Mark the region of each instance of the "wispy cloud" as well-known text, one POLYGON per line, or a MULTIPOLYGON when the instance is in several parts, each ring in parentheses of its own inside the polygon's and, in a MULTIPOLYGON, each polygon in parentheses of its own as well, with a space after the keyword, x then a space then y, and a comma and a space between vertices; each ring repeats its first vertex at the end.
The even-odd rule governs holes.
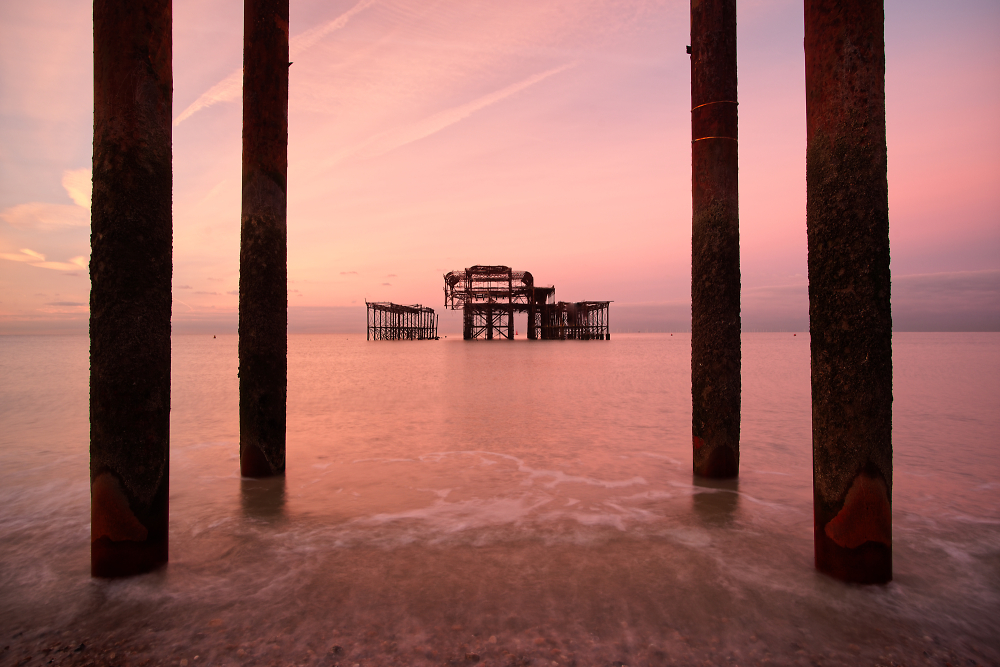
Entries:
MULTIPOLYGON (((63 171, 62 184, 75 205, 29 202, 10 207, 0 212, 0 219, 12 226, 22 229, 36 229, 47 231, 78 227, 90 227, 91 185, 91 168, 63 171)), ((35 252, 30 250, 21 250, 30 255, 35 252)))
POLYGON ((37 202, 29 202, 11 207, 0 212, 0 219, 12 226, 24 229, 56 230, 65 228, 82 227, 90 227, 90 216, 88 210, 76 205, 68 205, 37 202))
MULTIPOLYGON (((219 103, 237 101, 242 95, 243 69, 239 68, 200 96, 174 119, 173 123, 175 127, 200 110, 219 103)), ((293 60, 329 34, 346 26, 352 17, 373 4, 375 0, 361 0, 345 13, 330 21, 291 38, 289 44, 290 56, 293 60)))
POLYGON ((92 184, 92 172, 91 168, 84 168, 80 169, 63 171, 62 184, 67 193, 74 202, 80 207, 89 211, 91 208, 92 184))
POLYGON ((18 253, 0 253, 0 259, 4 259, 9 261, 22 262, 41 268, 63 271, 77 271, 81 269, 86 269, 88 264, 88 258, 85 256, 74 257, 67 262, 61 262, 47 261, 45 255, 28 248, 21 248, 18 253))
POLYGON ((434 134, 486 108, 518 93, 550 77, 576 66, 577 62, 571 62, 544 71, 464 104, 441 111, 405 127, 392 129, 374 136, 355 149, 339 154, 333 161, 335 162, 355 154, 363 158, 370 158, 379 156, 434 134))
POLYGON ((1000 331, 1000 270, 988 270, 902 275, 892 276, 892 307, 893 329, 899 331, 1000 331))
POLYGON ((1000 296, 1000 270, 967 271, 915 274, 892 276, 893 296, 905 294, 912 297, 924 299, 934 295, 946 295, 950 298, 959 293, 987 293, 1000 296))

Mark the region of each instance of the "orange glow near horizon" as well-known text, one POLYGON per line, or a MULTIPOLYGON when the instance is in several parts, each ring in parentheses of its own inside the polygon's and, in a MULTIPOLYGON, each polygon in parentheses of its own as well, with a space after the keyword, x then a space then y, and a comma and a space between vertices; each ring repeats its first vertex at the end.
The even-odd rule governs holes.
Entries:
MULTIPOLYGON (((442 273, 474 264, 504 264, 531 271, 539 283, 555 284, 561 300, 598 299, 624 304, 684 303, 690 296, 690 91, 686 2, 576 0, 424 3, 419 0, 293 1, 289 136, 289 306, 357 306, 373 300, 440 306, 442 273)), ((1000 128, 1000 49, 992 35, 1000 10, 989 2, 969 1, 947 8, 893 1, 886 4, 887 108, 893 276, 984 271, 987 292, 1000 286, 1000 128), (956 41, 969 51, 959 72, 950 59, 956 41)), ((89 5, 65 1, 2 9, 3 152, 0 156, 0 323, 85 318, 88 298, 89 194, 86 189, 92 127, 91 15, 89 5)), ((174 319, 237 309, 241 138, 242 2, 174 0, 174 319)), ((802 301, 782 301, 783 288, 805 286, 805 146, 801 3, 759 0, 740 4, 740 189, 742 266, 746 313, 802 309, 802 301)))

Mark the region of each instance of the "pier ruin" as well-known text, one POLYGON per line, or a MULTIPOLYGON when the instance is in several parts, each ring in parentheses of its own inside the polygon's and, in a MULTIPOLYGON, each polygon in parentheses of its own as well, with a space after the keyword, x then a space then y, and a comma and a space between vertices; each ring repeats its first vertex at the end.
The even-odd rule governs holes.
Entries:
POLYGON ((691 110, 692 146, 691 369, 693 473, 707 478, 730 478, 738 476, 740 455, 741 377, 741 291, 738 183, 737 16, 736 0, 715 0, 691 3, 691 110))
POLYGON ((444 274, 445 308, 463 311, 463 336, 464 340, 485 339, 514 339, 514 312, 527 313, 527 338, 533 340, 610 340, 609 317, 609 301, 555 302, 555 286, 535 286, 531 272, 514 270, 506 266, 477 265, 444 274))
MULTIPOLYGON (((807 227, 811 342, 815 563, 820 571, 849 582, 884 583, 892 579, 892 340, 886 163, 884 0, 805 0, 807 227)), ((132 575, 158 568, 168 560, 172 238, 172 7, 166 0, 94 1, 93 199, 91 207, 90 394, 91 574, 103 577, 132 575)), ((740 358, 736 0, 692 0, 692 303, 692 413, 695 474, 712 477, 735 477, 739 464, 740 358)), ((284 474, 287 382, 287 200, 288 0, 246 0, 244 8, 243 156, 239 311, 240 469, 245 478, 284 474)), ((514 338, 514 312, 526 312, 528 339, 609 339, 609 301, 555 302, 555 287, 535 287, 532 274, 503 266, 476 266, 445 274, 445 307, 464 310, 464 339, 514 338)), ((369 338, 436 338, 437 318, 429 308, 369 303, 369 338)))
POLYGON ((438 318, 433 309, 418 304, 411 306, 397 304, 389 302, 366 302, 367 314, 367 340, 438 340, 438 318))
POLYGON ((284 474, 286 462, 287 344, 287 229, 289 0, 244 0, 243 145, 238 337, 240 404, 240 473, 246 477, 266 477, 284 474))
POLYGON ((806 214, 810 316, 815 562, 817 569, 841 580, 857 583, 886 583, 892 579, 892 491, 893 485, 891 284, 886 130, 884 8, 881 0, 805 0, 805 53, 807 142, 806 157, 807 191, 806 214))
POLYGON ((126 5, 102 0, 94 2, 93 198, 91 207, 90 390, 91 575, 101 577, 127 576, 154 570, 168 561, 170 452, 172 255, 172 6, 168 0, 145 0, 126 5))

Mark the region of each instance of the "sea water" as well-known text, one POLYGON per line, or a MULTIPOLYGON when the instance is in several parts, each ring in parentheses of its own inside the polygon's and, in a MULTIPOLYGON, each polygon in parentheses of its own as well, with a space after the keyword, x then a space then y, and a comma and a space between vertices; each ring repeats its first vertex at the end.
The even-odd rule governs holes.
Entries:
POLYGON ((158 572, 122 580, 93 580, 89 575, 88 340, 84 337, 1 337, 0 359, 0 664, 225 665, 757 665, 998 665, 1000 653, 1000 334, 894 334, 893 582, 883 586, 845 585, 814 570, 808 334, 743 334, 741 463, 739 481, 711 482, 691 475, 690 335, 615 334, 610 341, 366 341, 363 335, 289 336, 287 474, 283 479, 253 480, 239 478, 237 337, 175 336, 172 353, 170 563, 158 572))

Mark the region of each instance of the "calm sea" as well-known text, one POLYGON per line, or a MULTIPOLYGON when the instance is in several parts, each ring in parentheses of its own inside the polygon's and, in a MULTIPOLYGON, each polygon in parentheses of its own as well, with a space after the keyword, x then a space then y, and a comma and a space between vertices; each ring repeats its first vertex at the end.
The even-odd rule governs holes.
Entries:
POLYGON ((894 581, 887 586, 859 587, 833 581, 813 569, 808 335, 744 334, 742 456, 739 482, 710 483, 691 477, 689 334, 616 334, 611 341, 440 341, 366 342, 363 336, 290 336, 287 478, 262 482, 239 478, 237 338, 178 335, 173 342, 170 564, 159 572, 126 580, 100 581, 89 578, 88 340, 84 337, 0 337, 0 664, 21 664, 326 665, 656 665, 998 665, 1000 653, 1000 334, 896 334, 894 338, 894 581))

